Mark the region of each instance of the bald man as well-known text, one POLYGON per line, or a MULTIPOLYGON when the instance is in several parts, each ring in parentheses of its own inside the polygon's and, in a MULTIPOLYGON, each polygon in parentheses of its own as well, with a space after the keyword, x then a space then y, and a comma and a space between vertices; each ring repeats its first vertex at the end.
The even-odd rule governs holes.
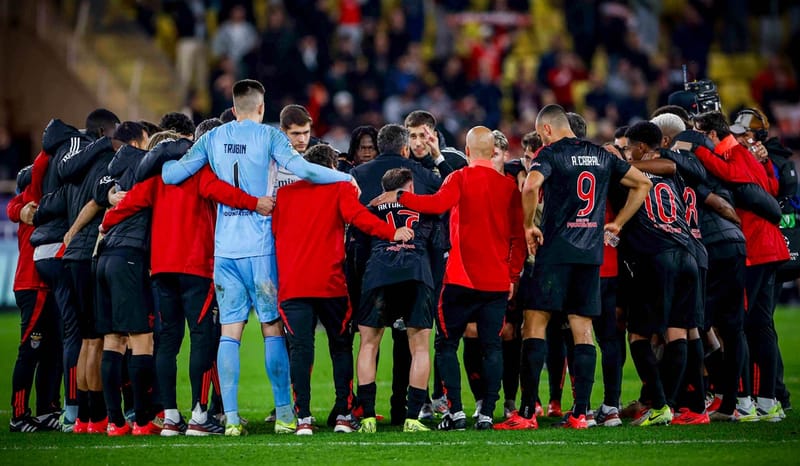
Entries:
POLYGON ((479 126, 468 131, 466 152, 470 165, 447 176, 438 193, 431 195, 419 195, 399 190, 387 192, 372 201, 372 205, 396 202, 421 213, 438 215, 450 211, 450 238, 452 245, 444 277, 436 329, 445 339, 435 355, 451 406, 438 427, 439 430, 465 430, 466 418, 462 405, 460 369, 456 353, 460 339, 468 322, 476 322, 483 360, 483 378, 486 382, 482 406, 475 428, 479 430, 493 429, 493 412, 498 399, 503 367, 502 344, 500 336, 507 302, 513 294, 525 257, 525 246, 523 238, 521 201, 516 183, 496 170, 491 161, 494 148, 494 137, 488 128, 479 126))
POLYGON ((568 428, 587 429, 586 413, 594 379, 596 352, 592 335, 592 318, 600 314, 600 266, 603 260, 604 231, 616 235, 637 210, 647 196, 651 183, 640 171, 595 145, 575 138, 564 109, 556 105, 548 105, 540 111, 536 121, 536 130, 545 145, 531 165, 522 196, 526 240, 530 253, 536 255, 531 285, 521 292, 524 312, 522 361, 521 365, 522 405, 518 415, 509 419, 501 426, 514 430, 535 428, 535 397, 546 353, 545 331, 552 313, 567 313, 574 341, 575 406, 563 425, 568 428), (619 183, 630 189, 626 203, 612 222, 604 225, 608 188, 613 183, 619 183), (539 202, 540 189, 544 190, 547 200, 544 205, 541 229, 534 224, 534 213, 539 202))

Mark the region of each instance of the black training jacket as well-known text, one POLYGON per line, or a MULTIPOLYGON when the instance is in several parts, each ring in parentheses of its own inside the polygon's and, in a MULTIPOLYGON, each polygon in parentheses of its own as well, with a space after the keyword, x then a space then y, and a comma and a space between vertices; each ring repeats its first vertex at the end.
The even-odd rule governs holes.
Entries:
MULTIPOLYGON (((136 168, 147 152, 126 144, 118 150, 107 167, 107 174, 100 179, 95 189, 95 199, 100 205, 110 206, 108 199, 108 190, 115 185, 122 191, 129 191, 135 184, 134 176, 136 168)), ((117 248, 132 248, 146 251, 149 247, 151 209, 146 209, 126 219, 108 231, 102 242, 102 249, 117 248)))

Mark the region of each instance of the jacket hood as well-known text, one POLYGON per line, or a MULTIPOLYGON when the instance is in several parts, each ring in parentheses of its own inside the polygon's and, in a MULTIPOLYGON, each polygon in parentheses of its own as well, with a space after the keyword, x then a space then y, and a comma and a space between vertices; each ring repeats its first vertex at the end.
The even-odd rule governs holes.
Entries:
POLYGON ((108 167, 109 175, 116 178, 121 176, 128 170, 135 170, 139 162, 146 153, 146 151, 137 148, 130 145, 125 145, 119 149, 109 163, 108 167))
POLYGON ((52 119, 45 128, 43 136, 42 146, 44 151, 53 156, 61 144, 73 137, 88 138, 74 127, 69 125, 58 119, 52 119))
POLYGON ((767 150, 769 155, 776 155, 787 158, 792 156, 792 151, 781 144, 777 137, 767 139, 764 143, 764 145, 767 150))

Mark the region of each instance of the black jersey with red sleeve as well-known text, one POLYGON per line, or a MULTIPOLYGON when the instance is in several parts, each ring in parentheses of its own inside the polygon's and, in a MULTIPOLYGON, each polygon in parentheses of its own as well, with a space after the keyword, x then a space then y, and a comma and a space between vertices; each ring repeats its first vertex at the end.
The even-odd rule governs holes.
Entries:
POLYGON ((663 177, 645 173, 653 184, 643 204, 622 231, 622 239, 630 251, 638 255, 652 255, 675 248, 681 248, 693 253, 692 237, 686 219, 686 210, 682 197, 682 184, 674 177, 663 177))
POLYGON ((434 224, 431 216, 423 215, 398 203, 385 203, 369 208, 374 214, 394 228, 407 227, 413 229, 415 235, 413 240, 406 243, 389 241, 375 237, 371 239, 371 250, 364 274, 362 291, 368 290, 387 285, 409 281, 419 281, 433 289, 434 286, 427 246, 433 230, 434 224))
POLYGON ((603 262, 604 224, 607 197, 610 184, 617 184, 630 168, 629 164, 594 144, 574 138, 564 138, 548 146, 543 147, 531 164, 531 171, 539 171, 544 177, 543 190, 546 196, 541 227, 544 239, 536 254, 536 262, 542 264, 580 264, 599 265, 603 262))

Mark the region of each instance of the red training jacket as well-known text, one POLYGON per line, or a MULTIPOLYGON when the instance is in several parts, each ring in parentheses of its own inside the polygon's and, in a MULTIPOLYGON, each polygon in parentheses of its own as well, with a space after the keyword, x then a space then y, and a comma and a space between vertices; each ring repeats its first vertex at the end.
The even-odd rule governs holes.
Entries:
POLYGON ((46 288, 46 284, 41 279, 36 271, 33 259, 34 248, 30 242, 30 238, 35 228, 34 226, 20 222, 20 213, 23 207, 28 203, 24 201, 25 195, 23 192, 10 200, 7 206, 7 213, 8 217, 12 222, 19 223, 18 232, 18 240, 19 256, 12 290, 16 291, 46 288))
POLYGON ((278 273, 278 303, 294 298, 321 298, 347 296, 347 290, 344 272, 345 248, 345 224, 351 224, 367 234, 388 240, 393 240, 395 228, 373 214, 359 202, 358 194, 354 186, 345 182, 317 186, 302 180, 279 189, 273 213, 272 227, 275 238, 275 245, 278 273))
MULTIPOLYGON (((748 150, 737 141, 733 135, 729 135, 716 146, 715 150, 721 157, 704 147, 698 147, 695 153, 707 170, 724 181, 735 183, 756 183, 773 196, 777 195, 779 186, 778 181, 775 177, 772 165, 769 160, 763 164, 759 163, 748 150)), ((742 228, 746 241, 747 265, 756 265, 787 260, 789 255, 785 240, 778 227, 752 212, 736 208, 737 213, 741 220, 742 228)))
POLYGON ((118 205, 106 212, 102 225, 103 230, 107 231, 125 219, 146 208, 152 208, 151 241, 151 269, 153 275, 160 273, 179 273, 213 278, 215 205, 211 201, 225 204, 240 209, 255 210, 257 202, 256 198, 218 179, 207 164, 196 174, 179 185, 165 185, 160 176, 154 176, 135 185, 118 205))
POLYGON ((421 213, 440 214, 450 210, 450 234, 451 246, 443 283, 461 286, 482 291, 508 291, 511 283, 517 283, 527 252, 522 221, 521 195, 516 183, 509 178, 497 172, 488 160, 473 160, 469 166, 454 172, 447 177, 438 192, 432 195, 419 195, 404 193, 398 202, 421 213))

